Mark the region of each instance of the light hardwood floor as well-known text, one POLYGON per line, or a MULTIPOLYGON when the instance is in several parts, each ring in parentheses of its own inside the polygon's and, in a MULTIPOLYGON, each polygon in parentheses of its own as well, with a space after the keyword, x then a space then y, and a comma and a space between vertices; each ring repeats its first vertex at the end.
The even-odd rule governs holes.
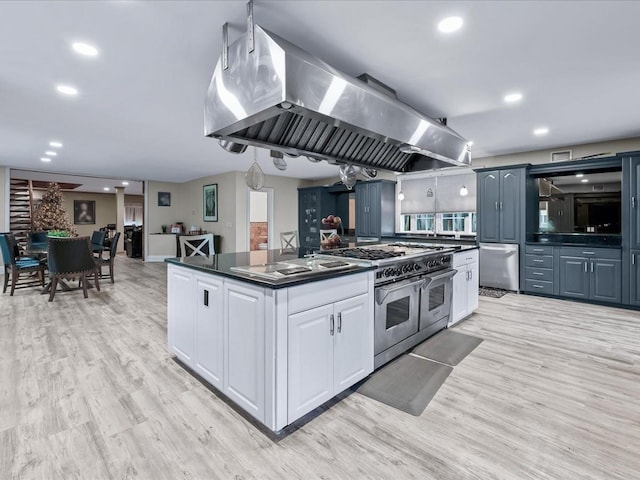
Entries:
POLYGON ((420 418, 414 417, 354 393, 286 437, 275 440, 264 434, 172 360, 166 349, 165 265, 117 258, 115 286, 104 281, 102 292, 91 291, 86 301, 81 292, 59 293, 52 304, 34 289, 0 296, 0 479, 120 479, 124 478, 165 479, 316 479, 587 479, 628 480, 640 478, 640 316, 638 312, 511 294, 499 299, 481 298, 479 311, 455 329, 482 337, 485 341, 456 368, 420 418))

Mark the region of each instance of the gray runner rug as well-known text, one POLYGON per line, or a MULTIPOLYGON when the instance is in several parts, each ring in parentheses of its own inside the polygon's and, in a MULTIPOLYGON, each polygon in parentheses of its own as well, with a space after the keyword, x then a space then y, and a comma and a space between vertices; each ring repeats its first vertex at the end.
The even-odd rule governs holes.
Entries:
POLYGON ((356 390, 358 393, 415 416, 419 417, 454 368, 410 355, 403 355, 374 373, 356 390))
POLYGON ((447 365, 456 366, 480 344, 483 340, 477 337, 460 333, 447 329, 424 341, 411 352, 417 355, 447 365))

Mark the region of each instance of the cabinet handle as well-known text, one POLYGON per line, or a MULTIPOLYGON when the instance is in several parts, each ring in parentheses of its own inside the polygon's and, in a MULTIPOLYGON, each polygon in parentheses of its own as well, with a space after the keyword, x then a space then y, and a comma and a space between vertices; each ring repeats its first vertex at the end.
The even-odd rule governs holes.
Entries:
POLYGON ((631 199, 632 208, 635 208, 636 206, 636 197, 634 196, 632 196, 631 199))
POLYGON ((503 208, 503 202, 500 202, 500 209, 502 212, 503 208))
POLYGON ((590 270, 592 274, 594 271, 594 263, 592 262, 590 262, 591 267, 590 270))
POLYGON ((588 272, 588 266, 586 261, 584 264, 584 271, 587 272, 588 272))
POLYGON ((495 202, 495 210, 498 211, 498 202, 495 202))
POLYGON ((342 323, 342 316, 340 311, 338 314, 338 330, 337 328, 338 333, 341 333, 342 323))
POLYGON ((540 259, 533 259, 532 261, 536 263, 544 263, 544 260, 540 259))
POLYGON ((473 276, 472 274, 472 270, 469 270, 469 280, 471 280, 473 276))
POLYGON ((544 249, 538 248, 534 248, 533 251, 536 252, 544 252, 544 249))
POLYGON ((535 288, 543 289, 544 287, 544 286, 533 284, 532 286, 535 288))
POLYGON ((582 254, 587 255, 595 255, 595 252, 591 251, 582 251, 582 254))
POLYGON ((334 334, 334 316, 332 313, 330 316, 330 335, 333 336, 334 334))
POLYGON ((532 272, 533 275, 541 276, 545 275, 543 273, 539 272, 532 272))
POLYGON ((632 265, 635 265, 636 261, 636 258, 635 254, 632 254, 632 265))
POLYGON ((204 306, 209 306, 209 292, 206 288, 203 292, 204 292, 203 299, 204 306))

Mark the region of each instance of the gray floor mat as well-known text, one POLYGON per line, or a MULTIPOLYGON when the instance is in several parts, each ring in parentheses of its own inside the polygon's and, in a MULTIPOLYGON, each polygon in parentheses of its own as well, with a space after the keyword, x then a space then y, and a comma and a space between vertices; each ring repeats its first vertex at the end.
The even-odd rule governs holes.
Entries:
POLYGON ((477 337, 460 333, 448 329, 442 331, 419 345, 412 351, 415 354, 447 365, 456 366, 480 344, 483 340, 477 337))
POLYGON ((423 411, 454 368, 409 355, 403 355, 371 375, 367 381, 358 388, 357 392, 378 401, 415 416, 420 416, 423 411))

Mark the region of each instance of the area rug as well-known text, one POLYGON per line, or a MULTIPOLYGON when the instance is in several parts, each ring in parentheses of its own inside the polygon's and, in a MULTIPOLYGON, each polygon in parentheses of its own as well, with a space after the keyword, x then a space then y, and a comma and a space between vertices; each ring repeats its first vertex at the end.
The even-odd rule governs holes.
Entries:
POLYGON ((479 295, 482 296, 496 298, 500 298, 502 297, 509 292, 508 290, 498 289, 499 288, 480 287, 479 290, 479 295))
POLYGON ((454 368, 410 355, 403 355, 374 373, 362 384, 356 389, 358 393, 415 416, 420 416, 454 368))
POLYGON ((412 353, 433 361, 452 366, 456 366, 480 344, 483 340, 480 338, 446 329, 433 336, 422 343, 415 348, 412 353))

